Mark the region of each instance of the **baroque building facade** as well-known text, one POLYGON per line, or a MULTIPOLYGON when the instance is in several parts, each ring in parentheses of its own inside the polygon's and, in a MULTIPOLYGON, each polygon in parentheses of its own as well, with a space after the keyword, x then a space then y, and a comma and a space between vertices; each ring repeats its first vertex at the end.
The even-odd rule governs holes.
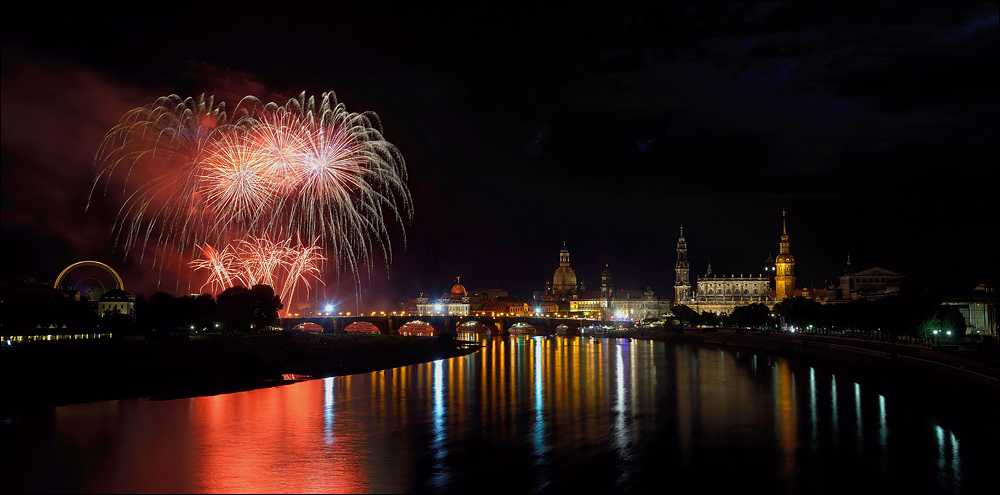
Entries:
POLYGON ((471 311, 470 299, 467 291, 464 286, 460 283, 460 277, 456 277, 456 282, 449 292, 434 300, 421 293, 417 300, 416 309, 418 314, 422 316, 440 314, 452 316, 468 316, 471 311))
POLYGON ((795 296, 794 258, 790 252, 784 211, 782 211, 782 233, 779 245, 779 255, 775 258, 768 257, 764 268, 768 273, 741 275, 717 275, 713 273, 709 262, 705 275, 698 276, 695 285, 691 284, 687 245, 682 226, 677 245, 677 260, 675 266, 675 305, 685 305, 698 312, 707 312, 721 314, 728 314, 738 307, 753 304, 763 304, 771 309, 778 301, 795 296), (772 293, 772 280, 774 284, 774 293, 772 293), (767 270, 773 266, 773 271, 767 270))
POLYGON ((596 317, 607 320, 614 319, 624 319, 637 321, 649 318, 659 318, 663 315, 669 313, 670 303, 669 299, 659 299, 649 285, 645 291, 621 289, 616 290, 613 285, 613 279, 611 269, 606 265, 601 277, 602 282, 600 291, 581 291, 568 299, 570 315, 588 317, 596 317))

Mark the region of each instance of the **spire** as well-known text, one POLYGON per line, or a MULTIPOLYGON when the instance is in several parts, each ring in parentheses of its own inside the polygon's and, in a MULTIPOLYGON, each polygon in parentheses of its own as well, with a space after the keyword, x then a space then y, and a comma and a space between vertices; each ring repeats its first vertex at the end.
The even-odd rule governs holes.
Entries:
POLYGON ((782 213, 782 222, 783 232, 780 238, 779 247, 780 255, 786 255, 790 254, 789 248, 788 237, 786 228, 785 215, 785 211, 783 208, 782 213))
POLYGON ((787 240, 786 222, 785 219, 785 211, 783 208, 782 213, 782 217, 783 229, 782 240, 787 240))

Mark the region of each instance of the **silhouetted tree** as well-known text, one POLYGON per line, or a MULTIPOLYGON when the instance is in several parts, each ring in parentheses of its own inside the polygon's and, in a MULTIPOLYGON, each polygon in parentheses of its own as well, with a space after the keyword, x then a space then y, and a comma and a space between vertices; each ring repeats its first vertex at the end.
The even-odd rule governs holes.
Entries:
POLYGON ((771 322, 770 311, 765 304, 752 304, 745 306, 740 306, 734 309, 724 320, 727 326, 751 327, 761 327, 767 325, 771 322))
POLYGON ((280 297, 275 294, 272 287, 268 285, 255 285, 250 291, 250 295, 253 301, 253 319, 256 329, 260 331, 273 324, 278 318, 278 312, 283 306, 281 302, 280 297))
POLYGON ((677 305, 672 308, 672 311, 676 318, 684 324, 690 325, 699 322, 700 316, 696 311, 685 305, 677 305))
POLYGON ((251 290, 237 285, 224 291, 217 297, 218 314, 224 325, 228 331, 243 332, 251 329, 251 325, 258 331, 263 330, 277 319, 279 310, 283 307, 280 299, 269 285, 255 285, 251 290))
POLYGON ((122 313, 119 308, 114 308, 105 311, 100 319, 99 328, 102 333, 122 334, 137 333, 134 310, 127 314, 122 313))
POLYGON ((254 306, 249 290, 241 286, 234 286, 224 291, 217 296, 217 303, 220 318, 227 332, 245 332, 249 330, 254 318, 254 306))

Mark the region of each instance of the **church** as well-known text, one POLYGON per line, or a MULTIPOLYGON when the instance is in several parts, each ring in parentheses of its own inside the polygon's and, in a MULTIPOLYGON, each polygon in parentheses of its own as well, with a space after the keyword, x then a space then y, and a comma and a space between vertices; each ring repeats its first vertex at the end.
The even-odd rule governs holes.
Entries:
POLYGON ((675 296, 674 305, 685 305, 700 313, 705 312, 720 314, 728 314, 738 307, 753 304, 763 304, 770 308, 784 299, 794 297, 795 288, 794 257, 790 252, 784 211, 782 211, 782 233, 779 244, 779 253, 770 268, 771 258, 765 263, 765 271, 773 270, 773 275, 768 273, 731 275, 718 275, 713 273, 709 262, 706 274, 697 277, 696 284, 692 285, 691 281, 686 242, 682 224, 676 249, 677 257, 675 268, 675 296), (771 284, 772 276, 776 286, 772 294, 771 284))
POLYGON ((444 294, 435 301, 421 293, 417 300, 416 309, 417 313, 423 316, 428 316, 438 314, 453 316, 466 316, 470 315, 471 309, 470 299, 466 288, 460 282, 460 277, 456 277, 455 283, 449 292, 444 294))
POLYGON ((648 285, 645 290, 615 289, 610 268, 606 265, 602 273, 600 290, 587 291, 582 283, 578 284, 576 273, 570 265, 570 256, 565 241, 559 255, 559 266, 554 272, 550 289, 545 290, 543 301, 552 301, 558 304, 560 313, 584 317, 598 317, 604 319, 616 319, 639 321, 648 318, 659 318, 664 314, 669 313, 670 301, 666 299, 659 299, 648 285))

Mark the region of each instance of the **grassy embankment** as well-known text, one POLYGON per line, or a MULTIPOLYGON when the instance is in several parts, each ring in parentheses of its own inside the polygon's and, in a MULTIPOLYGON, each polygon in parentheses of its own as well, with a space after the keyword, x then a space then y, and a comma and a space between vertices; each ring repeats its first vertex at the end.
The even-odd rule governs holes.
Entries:
POLYGON ((231 338, 209 338, 174 342, 77 344, 45 343, 0 350, 0 368, 7 384, 0 410, 12 410, 106 400, 141 397, 172 398, 223 393, 281 384, 282 374, 302 374, 317 377, 344 375, 408 365, 467 354, 478 349, 440 341, 435 338, 406 337, 393 335, 298 335, 274 334, 231 338))

